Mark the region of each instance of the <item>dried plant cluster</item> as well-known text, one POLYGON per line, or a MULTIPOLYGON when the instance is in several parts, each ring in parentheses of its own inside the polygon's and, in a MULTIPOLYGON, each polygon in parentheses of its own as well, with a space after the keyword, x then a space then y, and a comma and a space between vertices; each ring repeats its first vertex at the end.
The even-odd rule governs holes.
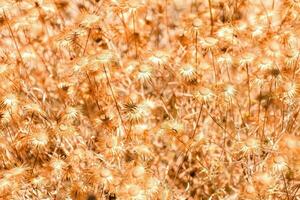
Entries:
POLYGON ((0 26, 1 30, 0 51, 0 199, 17 200, 27 199, 88 200, 98 199, 143 200, 201 199, 206 200, 300 200, 300 127, 299 118, 300 104, 299 100, 300 78, 299 57, 300 53, 299 28, 300 1, 290 0, 90 0, 0 0, 0 26))

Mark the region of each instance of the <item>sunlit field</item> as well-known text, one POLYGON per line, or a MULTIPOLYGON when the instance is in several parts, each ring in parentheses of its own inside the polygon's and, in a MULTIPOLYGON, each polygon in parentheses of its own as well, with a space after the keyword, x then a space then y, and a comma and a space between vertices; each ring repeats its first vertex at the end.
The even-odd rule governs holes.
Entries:
POLYGON ((300 0, 0 0, 0 200, 206 200, 300 200, 300 26, 300 0))

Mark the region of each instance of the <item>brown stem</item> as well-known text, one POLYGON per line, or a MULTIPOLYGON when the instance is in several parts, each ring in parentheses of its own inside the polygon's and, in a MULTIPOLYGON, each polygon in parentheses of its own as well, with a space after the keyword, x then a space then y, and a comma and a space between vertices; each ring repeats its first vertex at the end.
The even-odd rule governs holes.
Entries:
POLYGON ((19 57, 23 66, 25 67, 25 63, 24 62, 21 54, 16 40, 14 34, 12 30, 8 19, 4 11, 3 12, 4 16, 6 24, 7 24, 8 28, 14 43, 19 57))
POLYGON ((217 71, 214 60, 214 55, 212 49, 208 50, 210 51, 212 58, 212 63, 214 71, 214 80, 216 84, 218 77, 218 75, 217 71))
POLYGON ((250 81, 249 68, 247 63, 246 65, 247 79, 247 83, 248 87, 247 85, 248 89, 248 116, 250 116, 251 108, 251 101, 250 92, 251 94, 250 87, 250 81))
POLYGON ((259 100, 258 111, 258 124, 260 120, 260 118, 261 106, 261 102, 262 90, 262 86, 260 86, 259 96, 259 100))
POLYGON ((168 20, 168 14, 167 10, 168 4, 168 0, 165 0, 165 13, 166 25, 166 29, 168 37, 168 43, 170 39, 169 32, 169 30, 168 23, 169 25, 168 20))
POLYGON ((196 31, 195 40, 195 45, 196 53, 195 57, 196 63, 196 70, 198 66, 198 51, 197 46, 198 40, 197 42, 198 38, 198 31, 196 31))
POLYGON ((197 119, 195 127, 193 133, 192 137, 193 139, 196 133, 197 129, 201 116, 201 115, 203 108, 203 104, 202 102, 200 109, 197 119))
POLYGON ((298 53, 295 64, 293 72, 293 79, 294 81, 295 77, 297 69, 298 62, 300 54, 300 52, 298 52, 298 53))
POLYGON ((127 137, 129 136, 126 132, 126 130, 123 119, 122 118, 120 109, 115 96, 113 91, 112 86, 110 82, 109 78, 107 74, 106 68, 103 64, 103 69, 105 73, 105 75, 107 82, 108 85, 112 94, 113 99, 118 113, 120 119, 122 124, 122 126, 124 130, 127 135, 127 137))
POLYGON ((211 29, 210 33, 212 36, 213 32, 214 23, 213 20, 212 9, 211 0, 208 0, 209 6, 210 15, 211 29))
POLYGON ((136 37, 136 33, 135 20, 136 22, 135 17, 135 12, 132 12, 133 18, 133 22, 134 36, 135 51, 135 58, 139 57, 138 56, 137 44, 136 37))
POLYGON ((82 56, 84 56, 84 55, 86 51, 89 38, 91 33, 91 29, 89 29, 88 32, 88 34, 84 48, 82 56))
POLYGON ((286 192, 287 198, 287 200, 290 200, 290 194, 289 196, 288 186, 284 175, 282 172, 282 176, 284 181, 284 188, 286 192))

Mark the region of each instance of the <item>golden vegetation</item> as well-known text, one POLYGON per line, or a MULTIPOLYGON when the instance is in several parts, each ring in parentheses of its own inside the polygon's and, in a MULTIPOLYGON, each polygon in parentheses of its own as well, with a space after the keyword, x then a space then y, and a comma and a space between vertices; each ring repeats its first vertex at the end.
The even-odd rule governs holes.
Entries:
POLYGON ((295 0, 119 0, 0 0, 0 27, 1 31, 0 50, 0 199, 74 199, 168 200, 175 199, 234 200, 300 200, 300 120, 298 115, 300 110, 299 23, 300 2, 295 0))

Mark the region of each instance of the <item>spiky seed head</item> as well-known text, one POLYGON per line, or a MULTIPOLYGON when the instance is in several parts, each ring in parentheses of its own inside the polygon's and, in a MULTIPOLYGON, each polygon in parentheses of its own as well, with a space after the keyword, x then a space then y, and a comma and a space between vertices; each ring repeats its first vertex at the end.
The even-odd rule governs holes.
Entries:
POLYGON ((132 150, 133 150, 133 152, 140 156, 142 159, 146 159, 147 160, 151 158, 153 153, 152 152, 152 151, 149 146, 148 146, 144 144, 141 144, 134 146, 132 150))
POLYGON ((282 52, 281 54, 282 49, 281 51, 281 46, 279 42, 275 40, 271 40, 273 41, 270 41, 265 49, 267 55, 270 56, 277 58, 281 56, 282 52))
POLYGON ((97 26, 99 23, 101 19, 99 18, 101 17, 95 14, 87 14, 81 17, 83 18, 80 20, 80 24, 79 24, 81 27, 89 29, 97 26))
POLYGON ((237 92, 237 91, 233 85, 231 84, 227 84, 225 85, 224 86, 224 90, 223 88, 224 96, 226 101, 232 102, 232 101, 235 96, 237 92))
POLYGON ((194 97, 202 103, 207 103, 213 100, 215 96, 214 92, 211 90, 207 88, 201 87, 194 95, 194 97))
POLYGON ((224 54, 223 54, 219 57, 217 58, 217 62, 221 65, 231 66, 233 64, 233 60, 231 55, 227 53, 226 53, 224 54))
POLYGON ((272 169, 276 172, 280 172, 282 173, 283 171, 288 169, 288 165, 285 158, 282 156, 276 156, 274 159, 272 166, 272 169))
POLYGON ((240 65, 243 66, 252 64, 255 59, 255 55, 253 53, 247 52, 243 54, 240 59, 240 65))
POLYGON ((11 111, 14 111, 15 110, 17 106, 19 101, 18 100, 17 96, 14 94, 7 94, 9 95, 5 95, 2 100, 1 103, 1 104, 7 108, 11 111))
POLYGON ((169 60, 170 56, 167 52, 163 51, 156 51, 150 58, 149 56, 149 61, 153 63, 154 64, 159 65, 163 65, 167 64, 167 63, 169 60))
POLYGON ((170 121, 165 121, 162 125, 162 129, 166 130, 167 132, 168 133, 177 134, 175 135, 180 134, 184 131, 184 124, 177 120, 168 120, 170 121))
POLYGON ((40 149, 44 147, 48 144, 49 140, 49 137, 47 132, 41 129, 38 130, 31 135, 30 140, 31 141, 29 141, 31 145, 33 145, 34 148, 40 149))
POLYGON ((263 60, 262 58, 258 64, 258 68, 264 71, 269 70, 273 67, 274 63, 273 63, 272 59, 264 57, 263 60))
POLYGON ((299 85, 295 82, 291 81, 293 82, 289 82, 285 84, 285 88, 284 97, 288 99, 294 99, 298 94, 299 96, 299 85))
POLYGON ((213 37, 208 37, 201 39, 200 42, 202 48, 206 49, 210 49, 214 48, 217 44, 218 43, 218 39, 217 39, 213 37))
POLYGON ((101 168, 100 175, 105 178, 111 175, 111 173, 109 169, 105 168, 103 168, 102 170, 101 168))
POLYGON ((133 177, 138 178, 140 178, 144 176, 145 172, 145 168, 141 165, 138 165, 134 167, 132 171, 132 173, 133 177))
POLYGON ((103 50, 101 53, 94 56, 92 57, 95 59, 95 63, 96 63, 100 65, 110 66, 111 64, 118 63, 118 59, 116 54, 113 51, 109 50, 103 50))
POLYGON ((137 74, 137 79, 139 80, 143 83, 145 83, 149 82, 152 76, 153 70, 152 66, 151 66, 147 64, 143 64, 139 66, 139 70, 137 74))
POLYGON ((181 67, 179 71, 181 76, 182 76, 184 80, 189 81, 191 81, 195 79, 197 74, 196 68, 193 65, 189 64, 185 64, 185 65, 181 67))

